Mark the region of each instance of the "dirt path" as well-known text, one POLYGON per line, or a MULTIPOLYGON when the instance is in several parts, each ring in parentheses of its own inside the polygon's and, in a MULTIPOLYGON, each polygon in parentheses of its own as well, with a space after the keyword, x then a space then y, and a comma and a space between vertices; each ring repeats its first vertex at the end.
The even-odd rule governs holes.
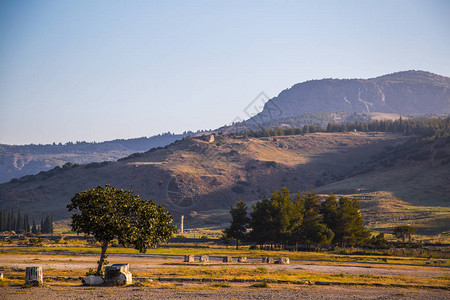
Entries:
POLYGON ((136 287, 132 286, 124 287, 85 287, 79 286, 75 287, 55 286, 26 289, 18 287, 0 287, 0 299, 20 300, 25 299, 96 299, 100 298, 121 300, 126 299, 206 299, 210 300, 229 299, 344 299, 441 299, 450 299, 450 292, 442 290, 416 289, 369 287, 351 287, 329 286, 322 287, 312 286, 301 286, 277 285, 266 288, 253 288, 242 284, 224 288, 218 288, 203 284, 194 284, 190 283, 171 287, 136 287))
MULTIPOLYGON (((302 270, 338 274, 349 274, 380 275, 378 276, 391 275, 421 277, 431 278, 435 277, 450 276, 450 269, 442 267, 418 267, 389 265, 361 266, 344 265, 337 263, 333 265, 309 264, 294 261, 289 265, 265 264, 226 264, 231 268, 250 268, 263 267, 269 269, 302 270)), ((63 270, 84 271, 95 267, 99 255, 67 256, 31 254, 29 255, 0 255, 0 266, 5 266, 11 268, 24 270, 27 266, 34 265, 41 265, 44 270, 63 270)), ((130 264, 131 271, 140 272, 153 270, 159 268, 174 268, 180 265, 188 266, 182 263, 182 258, 143 257, 141 256, 118 256, 112 255, 107 259, 111 263, 121 263, 126 262, 130 264)), ((215 268, 223 268, 224 264, 219 263, 208 267, 215 268)), ((193 268, 206 266, 205 265, 189 265, 193 268)))

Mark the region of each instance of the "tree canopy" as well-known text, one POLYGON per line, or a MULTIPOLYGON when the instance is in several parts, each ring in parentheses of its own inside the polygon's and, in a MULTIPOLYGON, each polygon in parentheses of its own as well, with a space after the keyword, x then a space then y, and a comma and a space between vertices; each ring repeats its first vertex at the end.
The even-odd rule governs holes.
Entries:
MULTIPOLYGON (((384 236, 380 234, 377 239, 370 239, 371 233, 364 228, 362 216, 360 212, 360 204, 357 198, 351 199, 343 196, 338 199, 331 193, 322 203, 318 194, 313 191, 306 193, 297 193, 292 202, 290 192, 286 187, 279 191, 273 191, 269 199, 264 198, 253 205, 249 223, 251 230, 247 236, 250 241, 261 245, 268 243, 272 246, 276 244, 305 244, 309 247, 313 245, 320 246, 330 244, 339 244, 343 246, 351 245, 363 245, 371 243, 383 246, 385 241, 384 236)), ((243 220, 245 216, 241 215, 239 219, 243 220)))
POLYGON ((397 227, 396 227, 393 232, 394 236, 399 239, 401 238, 403 242, 405 242, 407 237, 411 242, 412 233, 413 235, 417 229, 413 226, 409 225, 402 225, 397 227))
POLYGON ((142 253, 162 242, 166 242, 177 230, 172 224, 173 220, 171 214, 165 211, 164 207, 157 205, 152 201, 148 200, 143 200, 132 191, 120 190, 107 184, 104 188, 100 186, 83 192, 78 193, 71 199, 71 203, 67 207, 69 211, 76 211, 72 216, 72 230, 78 233, 83 233, 87 235, 93 235, 95 239, 102 243, 102 251, 96 274, 100 275, 102 271, 106 256, 106 252, 108 245, 113 239, 117 239, 119 243, 125 246, 133 245, 138 250, 142 253))
POLYGON ((232 217, 232 221, 231 222, 230 227, 226 228, 224 232, 226 238, 231 238, 236 240, 236 249, 239 249, 239 242, 245 238, 248 225, 250 220, 247 215, 247 205, 242 201, 236 202, 236 207, 230 207, 230 213, 232 217))

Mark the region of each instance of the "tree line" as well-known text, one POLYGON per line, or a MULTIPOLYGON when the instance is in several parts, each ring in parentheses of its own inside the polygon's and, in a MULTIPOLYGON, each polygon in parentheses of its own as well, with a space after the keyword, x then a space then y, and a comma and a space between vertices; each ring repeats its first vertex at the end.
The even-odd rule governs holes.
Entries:
POLYGON ((18 233, 31 233, 36 234, 41 233, 48 234, 52 234, 54 230, 53 221, 51 216, 47 214, 46 218, 41 219, 40 224, 36 224, 34 217, 33 217, 31 222, 28 214, 23 214, 20 208, 18 210, 16 215, 12 210, 8 210, 4 208, 0 213, 0 232, 11 231, 18 233))
POLYGON ((383 232, 371 238, 371 232, 363 227, 363 218, 360 212, 360 201, 356 198, 351 199, 343 196, 337 198, 332 194, 328 195, 324 201, 320 203, 320 196, 313 191, 306 193, 297 193, 292 200, 288 188, 284 188, 280 191, 273 191, 269 198, 265 197, 252 206, 252 211, 248 215, 246 203, 238 200, 235 207, 231 207, 230 212, 232 219, 230 226, 224 230, 224 238, 236 240, 237 249, 241 241, 245 241, 262 246, 269 243, 271 247, 275 245, 295 245, 302 244, 309 248, 313 247, 333 244, 342 246, 365 245, 371 245, 382 248, 387 244, 383 232))
POLYGON ((306 125, 301 128, 293 127, 282 128, 278 127, 272 128, 263 128, 260 130, 249 130, 243 131, 238 134, 232 133, 229 135, 234 136, 240 135, 247 137, 266 137, 288 135, 293 135, 318 132, 346 132, 355 130, 365 132, 386 132, 401 133, 407 135, 418 135, 424 137, 431 137, 432 139, 441 138, 450 138, 450 117, 445 118, 406 119, 401 118, 397 120, 376 120, 368 122, 357 121, 340 124, 334 123, 329 123, 326 129, 323 128, 319 125, 306 125))

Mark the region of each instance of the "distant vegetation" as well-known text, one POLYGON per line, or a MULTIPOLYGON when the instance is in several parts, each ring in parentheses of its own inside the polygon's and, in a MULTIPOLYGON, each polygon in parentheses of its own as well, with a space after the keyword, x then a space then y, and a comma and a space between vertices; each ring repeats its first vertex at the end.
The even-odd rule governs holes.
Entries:
POLYGON ((41 220, 40 225, 37 225, 33 217, 31 222, 28 214, 23 214, 19 208, 16 215, 12 210, 2 209, 0 213, 0 232, 8 231, 9 232, 13 231, 17 233, 31 233, 36 234, 40 233, 47 234, 53 234, 53 221, 51 216, 47 215, 47 217, 41 220))
POLYGON ((367 122, 363 122, 359 121, 343 123, 344 124, 329 123, 326 129, 323 128, 319 125, 306 125, 301 128, 293 127, 282 128, 278 127, 274 128, 264 128, 260 130, 249 130, 243 131, 238 134, 232 133, 229 135, 234 136, 239 135, 249 137, 266 137, 288 135, 293 135, 318 132, 342 132, 355 131, 353 130, 364 132, 384 132, 401 133, 407 135, 418 135, 424 137, 429 137, 433 140, 437 138, 446 138, 450 137, 450 117, 444 118, 409 119, 400 118, 399 120, 378 120, 367 122))
POLYGON ((237 247, 241 240, 247 240, 256 244, 285 245, 302 244, 308 247, 333 244, 341 246, 369 245, 379 248, 386 247, 386 241, 382 233, 377 236, 371 238, 371 233, 364 228, 362 216, 360 212, 360 204, 358 198, 341 197, 337 199, 332 193, 320 204, 320 196, 313 191, 309 193, 297 193, 295 199, 291 201, 290 192, 286 187, 281 190, 272 192, 270 199, 264 198, 253 205, 250 217, 247 217, 247 208, 244 202, 240 201, 230 211, 232 218, 231 226, 224 230, 224 239, 235 239, 237 247), (252 230, 248 233, 246 232, 248 228, 252 230))

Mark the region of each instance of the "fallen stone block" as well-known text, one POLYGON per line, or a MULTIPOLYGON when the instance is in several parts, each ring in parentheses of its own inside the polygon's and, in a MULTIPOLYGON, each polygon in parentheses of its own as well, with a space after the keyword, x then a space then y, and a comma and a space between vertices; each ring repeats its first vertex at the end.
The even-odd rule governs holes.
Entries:
POLYGON ((35 266, 31 267, 26 267, 26 283, 30 285, 37 286, 41 286, 43 283, 43 272, 42 267, 38 266, 35 266))
POLYGON ((227 256, 223 258, 223 262, 228 263, 228 262, 232 262, 233 260, 231 256, 227 256))
POLYGON ((129 264, 113 264, 113 265, 105 267, 105 283, 109 285, 127 285, 132 284, 132 275, 130 271, 129 270, 129 264))
POLYGON ((90 276, 83 277, 82 280, 82 284, 88 286, 94 286, 103 285, 104 283, 103 277, 94 275, 88 275, 90 276))
POLYGON ((277 262, 279 264, 290 264, 290 259, 287 257, 280 257, 277 262))
POLYGON ((242 263, 243 262, 247 262, 247 257, 240 257, 237 259, 239 260, 237 261, 242 263))
POLYGON ((274 263, 274 259, 270 257, 264 257, 263 259, 262 257, 262 262, 265 263, 274 263))
POLYGON ((207 263, 211 262, 210 261, 209 256, 207 255, 201 255, 200 258, 200 262, 207 263))
POLYGON ((184 262, 194 262, 194 255, 185 255, 184 258, 184 262))

